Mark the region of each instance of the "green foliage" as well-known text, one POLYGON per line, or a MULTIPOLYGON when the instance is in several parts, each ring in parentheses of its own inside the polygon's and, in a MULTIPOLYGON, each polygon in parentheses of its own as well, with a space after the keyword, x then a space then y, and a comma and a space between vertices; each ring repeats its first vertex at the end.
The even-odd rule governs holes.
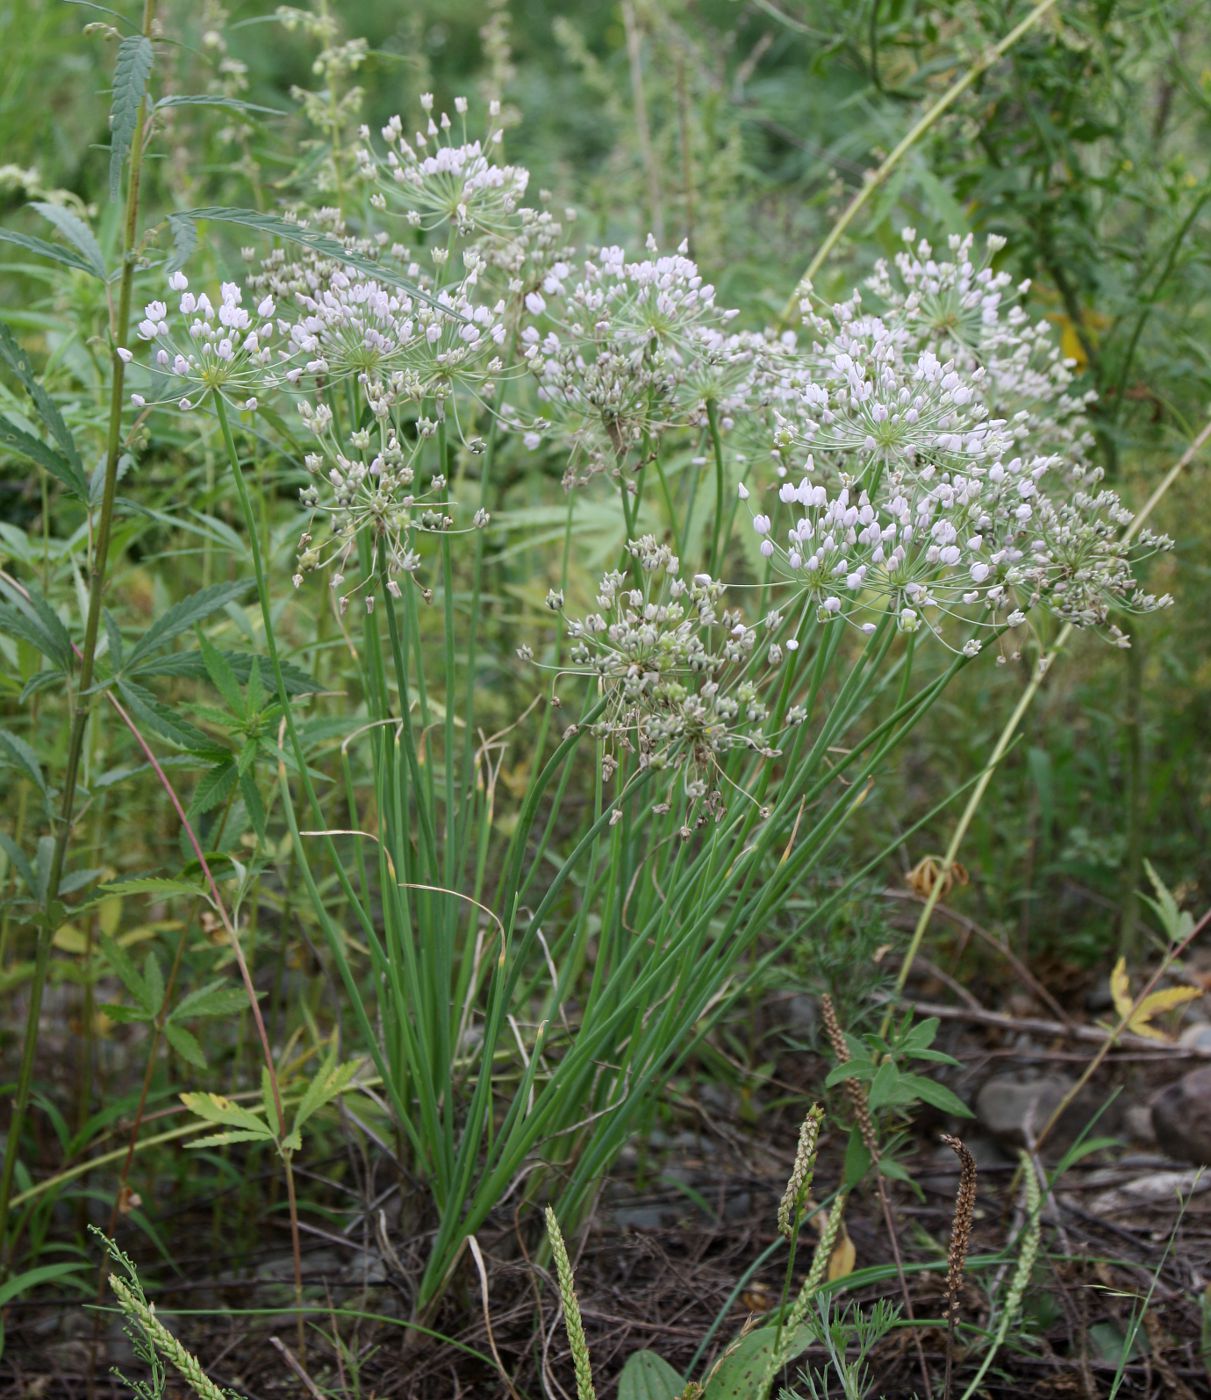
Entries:
POLYGON ((145 35, 126 35, 120 42, 114 72, 110 126, 111 139, 109 174, 109 196, 116 201, 120 195, 121 173, 135 133, 140 109, 143 103, 154 60, 153 44, 145 35))

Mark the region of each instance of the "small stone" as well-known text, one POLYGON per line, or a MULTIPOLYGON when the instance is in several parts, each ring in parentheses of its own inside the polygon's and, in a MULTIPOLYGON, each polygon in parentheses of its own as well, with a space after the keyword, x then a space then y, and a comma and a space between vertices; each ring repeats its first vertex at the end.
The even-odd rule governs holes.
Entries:
MULTIPOLYGON (((1062 1074, 1026 1075, 1006 1073, 994 1076, 985 1082, 977 1094, 975 1106, 978 1119, 985 1129, 995 1137, 1014 1146, 1023 1146, 1034 1142, 1075 1081, 1062 1074)), ((1114 1130, 1110 1120, 1113 1108, 1097 1116, 1105 1101, 1096 1092, 1084 1089, 1066 1110, 1046 1140, 1045 1147, 1049 1153, 1061 1152, 1071 1146, 1096 1116, 1098 1133, 1114 1130)))
POLYGON ((1152 1123, 1159 1146, 1167 1155, 1181 1161, 1211 1166, 1211 1066, 1191 1070, 1179 1080, 1160 1091, 1152 1100, 1152 1123))
POLYGON ((1194 1021, 1186 1026, 1182 1031, 1179 1038, 1179 1043, 1184 1047, 1211 1053, 1211 1023, 1204 1021, 1194 1021))
POLYGON ((1132 1104, 1123 1111, 1123 1126, 1126 1136, 1134 1142, 1149 1145, 1155 1143, 1156 1139, 1153 1128, 1150 1106, 1143 1104, 1132 1104))

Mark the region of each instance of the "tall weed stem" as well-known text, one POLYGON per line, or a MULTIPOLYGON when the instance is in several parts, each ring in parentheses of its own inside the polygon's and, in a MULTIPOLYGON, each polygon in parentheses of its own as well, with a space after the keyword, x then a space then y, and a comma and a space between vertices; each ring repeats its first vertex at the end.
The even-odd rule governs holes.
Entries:
MULTIPOLYGON (((85 632, 77 681, 71 693, 73 709, 61 795, 43 907, 40 918, 18 1078, 0 1177, 0 1272, 12 1262, 7 1240, 8 1218, 14 1175, 29 1105, 43 999, 54 935, 62 914, 59 893, 74 820, 78 776, 93 699, 94 671, 110 546, 122 436, 125 364, 116 349, 125 344, 129 327, 133 283, 138 261, 137 242, 140 187, 147 106, 145 96, 139 103, 131 146, 123 223, 123 256, 117 312, 111 326, 111 385, 104 474, 97 529, 93 542, 85 632)), ((157 0, 144 0, 141 34, 150 39, 157 0)))

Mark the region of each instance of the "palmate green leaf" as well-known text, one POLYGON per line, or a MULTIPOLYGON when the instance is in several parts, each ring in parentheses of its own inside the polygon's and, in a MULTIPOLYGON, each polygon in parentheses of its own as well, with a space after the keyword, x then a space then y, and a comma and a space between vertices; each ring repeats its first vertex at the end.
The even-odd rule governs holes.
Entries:
POLYGON ((226 750, 216 745, 213 739, 163 704, 142 687, 120 676, 117 682, 117 688, 127 706, 137 718, 162 737, 199 756, 214 762, 220 762, 228 756, 226 750))
MULTIPOLYGON (((155 658, 139 667, 140 677, 165 676, 180 678, 203 679, 208 673, 201 651, 185 651, 155 658)), ((288 695, 315 694, 323 688, 316 678, 293 663, 283 661, 281 665, 288 695)), ((217 649, 241 685, 249 684, 252 663, 258 659, 248 653, 217 649)))
POLYGON ((263 801, 254 779, 250 773, 243 773, 239 779, 240 790, 248 818, 259 841, 265 843, 267 831, 267 816, 263 801))
POLYGON ((33 401, 40 417, 64 455, 78 474, 81 482, 85 479, 84 468, 74 439, 57 406, 38 380, 27 357, 7 325, 0 320, 0 359, 17 377, 33 401))
MULTIPOLYGON (((172 216, 175 221, 187 220, 230 223, 294 243, 351 267, 380 282, 405 290, 410 296, 434 306, 438 304, 436 299, 382 264, 348 251, 340 241, 328 234, 306 228, 275 215, 244 208, 213 206, 178 212, 172 216)), ((446 315, 457 315, 448 308, 444 308, 446 315)))
POLYGON ((150 949, 145 956, 143 975, 150 1004, 154 1006, 157 1014, 162 1011, 165 998, 165 981, 162 968, 154 952, 150 949))
POLYGON ((118 200, 121 189, 121 172, 136 129, 139 109, 144 97, 154 58, 152 43, 142 34, 124 37, 120 43, 115 67, 111 111, 111 149, 109 179, 109 192, 111 200, 118 200))
POLYGON ((155 1013, 147 1011, 140 1007, 134 1008, 116 1003, 103 1003, 99 1009, 111 1020, 121 1024, 145 1024, 155 1020, 155 1013))
POLYGON ((640 1350, 629 1356, 619 1377, 618 1400, 678 1400, 685 1388, 685 1382, 674 1369, 655 1352, 648 1350, 640 1350))
POLYGON ((0 229, 0 242, 7 242, 24 248, 29 251, 67 267, 95 275, 95 270, 79 255, 61 246, 36 237, 8 229, 0 229))
POLYGON ((241 596, 250 586, 246 580, 232 583, 220 583, 200 590, 182 600, 157 619, 130 652, 127 665, 128 672, 138 673, 140 663, 177 636, 191 629, 199 622, 241 596))
POLYGON ((29 205, 47 219, 84 259, 94 273, 102 280, 107 280, 107 271, 103 253, 92 231, 85 222, 69 209, 64 206, 36 200, 29 205))

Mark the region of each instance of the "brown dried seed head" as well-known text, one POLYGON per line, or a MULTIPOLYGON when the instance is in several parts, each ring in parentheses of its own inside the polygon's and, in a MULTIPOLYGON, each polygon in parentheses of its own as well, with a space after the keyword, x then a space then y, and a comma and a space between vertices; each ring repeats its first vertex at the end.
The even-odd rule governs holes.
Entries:
POLYGON ((957 1317, 959 1292, 961 1288, 975 1209, 977 1169, 974 1157, 964 1143, 956 1137, 944 1134, 942 1139, 960 1158, 960 1176, 956 1195, 949 1250, 946 1289, 949 1316, 957 1317))

